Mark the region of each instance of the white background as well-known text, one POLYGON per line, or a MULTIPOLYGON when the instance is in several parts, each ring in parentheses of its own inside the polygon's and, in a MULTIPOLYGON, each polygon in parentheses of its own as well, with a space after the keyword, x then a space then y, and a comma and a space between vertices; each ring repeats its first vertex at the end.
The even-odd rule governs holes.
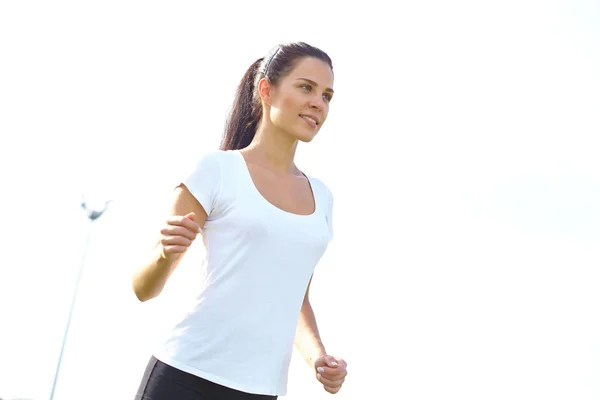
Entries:
MULTIPOLYGON (((88 225, 79 205, 81 194, 116 200, 94 226, 55 399, 132 399, 152 348, 193 295, 195 270, 191 265, 178 270, 159 299, 139 304, 130 289, 131 272, 145 256, 163 218, 172 178, 200 153, 217 147, 236 85, 248 66, 279 42, 301 40, 322 48, 333 58, 336 93, 327 122, 313 143, 299 147, 298 166, 328 183, 335 196, 335 238, 316 271, 312 299, 328 351, 349 361, 349 375, 339 399, 598 399, 600 395, 600 118, 600 7, 598 1, 491 1, 383 2, 199 2, 105 1, 3 2, 0 8, 0 166, 3 193, 0 202, 0 398, 47 399, 50 391, 88 225)), ((329 398, 296 352, 290 371, 289 400, 329 398)), ((189 258, 201 256, 196 248, 189 258)))

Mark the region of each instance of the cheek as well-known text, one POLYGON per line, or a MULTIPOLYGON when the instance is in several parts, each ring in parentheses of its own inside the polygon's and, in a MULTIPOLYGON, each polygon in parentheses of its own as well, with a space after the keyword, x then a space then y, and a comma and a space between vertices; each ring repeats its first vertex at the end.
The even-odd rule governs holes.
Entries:
POLYGON ((322 113, 322 118, 323 116, 322 122, 324 123, 326 120, 328 116, 329 111, 329 107, 330 106, 326 105, 323 110, 322 113))
POLYGON ((293 114, 297 115, 299 113, 298 106, 298 101, 292 96, 286 96, 282 101, 281 108, 282 106, 282 111, 287 114, 293 114))
POLYGON ((300 113, 299 104, 297 100, 292 96, 288 96, 281 98, 278 103, 278 107, 272 107, 271 112, 272 120, 275 122, 293 122, 300 113))

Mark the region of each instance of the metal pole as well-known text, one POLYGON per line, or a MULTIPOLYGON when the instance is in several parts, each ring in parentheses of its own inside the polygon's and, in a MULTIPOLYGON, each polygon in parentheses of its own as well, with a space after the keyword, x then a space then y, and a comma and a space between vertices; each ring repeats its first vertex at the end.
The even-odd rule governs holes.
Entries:
POLYGON ((66 326, 59 355, 50 396, 50 400, 53 400, 62 360, 66 343, 71 322, 72 316, 78 293, 81 279, 85 263, 86 255, 88 246, 92 232, 93 222, 101 216, 106 209, 109 202, 106 202, 103 210, 90 210, 84 200, 81 205, 86 212, 89 221, 87 233, 83 249, 83 253, 74 290, 71 301, 71 303, 66 326))

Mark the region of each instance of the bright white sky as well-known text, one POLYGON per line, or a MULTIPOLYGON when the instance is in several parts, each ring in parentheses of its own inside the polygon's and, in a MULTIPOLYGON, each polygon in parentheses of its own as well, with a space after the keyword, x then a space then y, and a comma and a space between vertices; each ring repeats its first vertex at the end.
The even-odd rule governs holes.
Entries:
MULTIPOLYGON (((348 359, 350 375, 339 399, 596 399, 600 397, 600 156, 600 7, 598 1, 483 1, 390 3, 272 2, 196 2, 162 3, 135 1, 74 2, 3 2, 0 8, 0 165, 4 190, 0 209, 2 256, 0 275, 0 398, 48 399, 88 224, 78 204, 82 193, 115 200, 108 212, 95 223, 55 400, 132 399, 153 346, 182 312, 193 293, 196 269, 188 264, 177 272, 160 299, 139 304, 130 289, 130 273, 144 257, 163 217, 172 178, 200 153, 217 147, 236 85, 249 64, 280 42, 302 39, 327 51, 334 61, 336 94, 328 121, 313 144, 301 146, 297 163, 308 173, 324 179, 334 192, 336 237, 316 271, 312 296, 326 346, 332 354, 348 359)), ((296 353, 291 370, 288 399, 328 399, 296 353)), ((189 260, 202 256, 196 248, 189 260)))

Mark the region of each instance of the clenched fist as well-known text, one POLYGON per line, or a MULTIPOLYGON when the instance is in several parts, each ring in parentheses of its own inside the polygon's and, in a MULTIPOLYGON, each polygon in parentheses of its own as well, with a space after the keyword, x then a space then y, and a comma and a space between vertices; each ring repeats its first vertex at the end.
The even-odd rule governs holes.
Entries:
POLYGON ((167 220, 167 224, 161 231, 161 236, 158 244, 161 246, 161 255, 163 258, 173 260, 179 258, 191 245, 200 231, 200 226, 195 222, 196 216, 193 212, 183 216, 172 216, 167 220))
POLYGON ((347 363, 342 359, 327 355, 322 355, 315 360, 314 365, 317 378, 327 392, 334 394, 340 390, 347 374, 347 363))

